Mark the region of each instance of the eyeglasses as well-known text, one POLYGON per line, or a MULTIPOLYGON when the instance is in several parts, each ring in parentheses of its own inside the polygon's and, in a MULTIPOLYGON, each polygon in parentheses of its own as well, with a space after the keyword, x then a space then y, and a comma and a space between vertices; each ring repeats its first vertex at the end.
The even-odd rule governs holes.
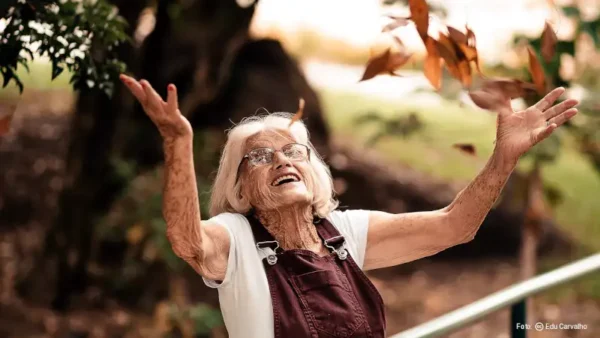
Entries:
MULTIPOLYGON (((266 165, 273 162, 274 156, 277 151, 271 148, 265 147, 253 149, 245 155, 238 166, 236 180, 238 180, 241 166, 244 160, 248 160, 250 164, 254 166, 266 165)), ((310 157, 310 149, 306 145, 295 143, 290 143, 282 147, 280 151, 284 154, 285 157, 293 161, 299 161, 307 159, 310 157)))

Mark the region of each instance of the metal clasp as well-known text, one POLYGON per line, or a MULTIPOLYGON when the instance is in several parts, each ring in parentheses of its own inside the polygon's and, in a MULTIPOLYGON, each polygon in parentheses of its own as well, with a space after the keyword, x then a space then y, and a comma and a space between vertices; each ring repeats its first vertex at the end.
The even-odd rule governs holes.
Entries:
POLYGON ((340 260, 346 260, 348 255, 348 253, 344 245, 345 244, 344 237, 341 235, 328 239, 324 241, 324 245, 337 255, 340 260), (329 245, 329 243, 340 239, 342 239, 342 244, 337 248, 332 245, 329 245))
POLYGON ((267 258, 267 263, 270 265, 274 265, 276 264, 278 259, 276 256, 277 251, 280 247, 278 242, 276 241, 263 241, 265 242, 260 242, 256 243, 256 245, 257 249, 261 249, 263 248, 262 244, 267 244, 263 246, 270 247, 271 249, 271 244, 275 244, 275 248, 273 248, 272 249, 274 253, 272 254, 267 255, 266 260, 267 258))

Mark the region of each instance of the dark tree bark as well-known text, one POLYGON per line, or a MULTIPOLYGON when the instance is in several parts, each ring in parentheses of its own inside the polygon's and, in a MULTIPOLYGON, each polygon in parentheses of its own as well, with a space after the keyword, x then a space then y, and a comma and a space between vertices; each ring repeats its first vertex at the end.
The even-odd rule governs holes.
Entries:
MULTIPOLYGON (((114 137, 121 110, 123 89, 118 83, 114 97, 110 98, 101 93, 83 90, 80 94, 71 127, 70 143, 66 160, 66 183, 59 201, 59 213, 48 237, 49 245, 55 249, 57 257, 57 275, 56 294, 52 303, 53 308, 63 311, 67 309, 71 293, 83 291, 87 285, 87 268, 90 258, 95 225, 108 210, 114 197, 124 189, 125 183, 120 181, 110 161, 114 137)), ((145 0, 116 2, 122 16, 130 23, 129 34, 133 32, 139 14, 145 5, 145 0)), ((132 64, 134 53, 131 45, 120 46, 119 54, 122 60, 128 64, 132 64)))

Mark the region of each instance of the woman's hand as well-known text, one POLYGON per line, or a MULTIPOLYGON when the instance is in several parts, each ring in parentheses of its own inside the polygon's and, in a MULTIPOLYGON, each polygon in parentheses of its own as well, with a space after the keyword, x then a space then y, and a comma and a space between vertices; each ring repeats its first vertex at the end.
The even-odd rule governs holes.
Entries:
POLYGON ((503 157, 515 161, 532 147, 549 136, 555 129, 563 124, 577 114, 577 108, 572 108, 580 102, 574 99, 568 99, 556 105, 552 106, 555 101, 564 93, 565 89, 561 87, 555 89, 548 94, 536 104, 522 111, 514 112, 511 107, 509 98, 498 96, 491 93, 482 95, 490 95, 486 99, 493 103, 491 109, 498 112, 497 127, 496 150, 500 152, 503 157))
POLYGON ((192 128, 189 122, 181 113, 178 107, 177 88, 172 84, 168 86, 168 95, 166 103, 158 94, 146 80, 138 81, 126 75, 122 74, 120 78, 130 91, 138 100, 146 113, 157 127, 161 135, 165 141, 177 139, 183 137, 190 137, 194 134, 192 128))

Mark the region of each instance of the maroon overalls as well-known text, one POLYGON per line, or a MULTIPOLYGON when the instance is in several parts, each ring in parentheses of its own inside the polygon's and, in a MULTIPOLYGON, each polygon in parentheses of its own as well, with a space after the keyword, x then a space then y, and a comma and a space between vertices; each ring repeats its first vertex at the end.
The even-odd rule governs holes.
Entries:
POLYGON ((262 260, 267 276, 273 308, 275 338, 336 337, 385 337, 385 321, 383 300, 377 290, 348 253, 344 245, 344 239, 333 225, 326 219, 316 219, 315 223, 319 236, 326 246, 332 251, 330 255, 322 257, 311 251, 298 249, 284 251, 270 234, 254 216, 248 216, 258 249, 269 247, 275 251, 276 255, 269 255, 262 260))

